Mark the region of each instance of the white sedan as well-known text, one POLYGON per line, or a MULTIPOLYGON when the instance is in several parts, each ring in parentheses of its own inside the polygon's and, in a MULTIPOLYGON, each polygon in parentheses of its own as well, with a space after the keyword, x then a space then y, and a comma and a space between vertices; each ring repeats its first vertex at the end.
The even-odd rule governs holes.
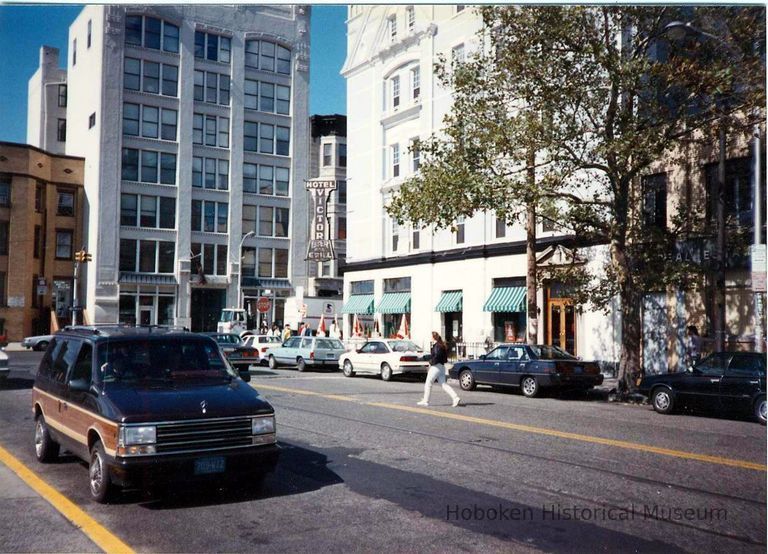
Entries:
POLYGON ((429 355, 424 353, 418 346, 409 340, 397 339, 372 339, 363 344, 358 350, 344 353, 339 359, 339 366, 346 377, 351 377, 357 374, 381 375, 382 380, 389 381, 394 374, 415 373, 427 374, 429 366, 429 355))
POLYGON ((33 336, 24 338, 21 343, 23 347, 37 351, 42 351, 46 350, 54 335, 41 335, 39 336, 33 336))

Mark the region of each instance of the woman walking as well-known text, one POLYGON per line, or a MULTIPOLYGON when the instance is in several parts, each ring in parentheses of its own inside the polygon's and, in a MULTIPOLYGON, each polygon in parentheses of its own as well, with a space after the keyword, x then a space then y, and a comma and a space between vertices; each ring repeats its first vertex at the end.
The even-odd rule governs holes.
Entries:
POLYGON ((447 361, 447 349, 446 345, 441 337, 437 332, 433 332, 432 336, 434 344, 431 350, 430 365, 425 384, 424 397, 416 404, 420 406, 428 406, 432 385, 436 379, 444 390, 451 398, 453 407, 459 406, 460 402, 460 398, 450 386, 446 382, 446 375, 445 364, 447 361))

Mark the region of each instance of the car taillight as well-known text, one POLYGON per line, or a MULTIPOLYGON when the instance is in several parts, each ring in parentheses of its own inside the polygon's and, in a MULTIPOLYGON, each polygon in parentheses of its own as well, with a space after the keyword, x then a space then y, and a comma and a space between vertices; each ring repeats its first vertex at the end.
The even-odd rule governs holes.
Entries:
POLYGON ((418 358, 414 356, 401 356, 400 359, 401 362, 413 362, 418 361, 418 358))
POLYGON ((313 360, 315 356, 315 355, 314 351, 310 351, 310 355, 309 358, 313 360))
POLYGON ((572 365, 564 363, 557 363, 557 361, 554 365, 554 371, 557 373, 572 373, 573 369, 572 365))

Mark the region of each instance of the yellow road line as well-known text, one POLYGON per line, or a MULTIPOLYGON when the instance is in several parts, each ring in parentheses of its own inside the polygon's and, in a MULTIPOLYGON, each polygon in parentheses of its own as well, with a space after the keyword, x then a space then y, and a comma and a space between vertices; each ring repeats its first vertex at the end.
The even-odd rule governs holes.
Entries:
POLYGON ((0 461, 6 465, 28 485, 78 528, 105 552, 114 553, 133 553, 132 549, 100 524, 75 504, 39 477, 0 445, 0 461))
MULTIPOLYGON (((528 433, 554 437, 558 438, 644 452, 720 465, 766 472, 768 468, 763 464, 742 460, 657 447, 645 444, 561 431, 550 429, 458 414, 381 402, 356 401, 361 405, 384 408, 490 426, 528 433)), ((336 395, 328 395, 316 392, 269 385, 263 385, 259 383, 257 388, 295 394, 347 401, 355 401, 353 398, 336 395)))

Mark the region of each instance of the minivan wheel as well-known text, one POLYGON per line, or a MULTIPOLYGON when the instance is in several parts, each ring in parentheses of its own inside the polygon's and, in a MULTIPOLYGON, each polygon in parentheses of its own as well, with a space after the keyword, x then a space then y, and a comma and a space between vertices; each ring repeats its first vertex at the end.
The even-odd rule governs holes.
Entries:
POLYGON ((387 363, 383 363, 381 369, 381 377, 383 381, 390 381, 392 377, 392 370, 391 366, 387 363))
POLYGON ((303 358, 299 357, 297 361, 297 370, 300 372, 304 372, 306 369, 306 364, 303 358))
POLYGON ((654 409, 657 413, 664 414, 668 414, 672 412, 674 405, 674 401, 671 390, 664 388, 657 388, 652 395, 651 402, 654 409))
POLYGON ((470 370, 465 369, 460 373, 459 378, 459 383, 462 390, 469 391, 476 389, 476 383, 474 379, 473 375, 470 370))
POLYGON ((539 386, 537 381, 535 377, 531 376, 525 376, 521 381, 521 388, 522 394, 526 397, 531 398, 536 397, 539 393, 539 386))
POLYGON ((355 375, 352 364, 350 360, 345 360, 343 366, 343 374, 347 377, 354 377, 355 375))
POLYGON ((270 369, 277 369, 278 365, 274 356, 270 355, 268 359, 268 365, 270 369))
POLYGON ((91 497, 98 503, 107 503, 114 492, 114 486, 111 481, 106 461, 106 456, 101 442, 97 441, 91 449, 89 468, 89 481, 91 497))
POLYGON ((52 439, 46 424, 44 416, 41 414, 36 418, 35 427, 35 454, 39 462, 44 463, 51 462, 59 456, 60 445, 52 439))
POLYGON ((767 410, 766 397, 761 397, 756 400, 754 408, 754 414, 756 418, 761 424, 765 425, 767 416, 766 412, 767 410))

